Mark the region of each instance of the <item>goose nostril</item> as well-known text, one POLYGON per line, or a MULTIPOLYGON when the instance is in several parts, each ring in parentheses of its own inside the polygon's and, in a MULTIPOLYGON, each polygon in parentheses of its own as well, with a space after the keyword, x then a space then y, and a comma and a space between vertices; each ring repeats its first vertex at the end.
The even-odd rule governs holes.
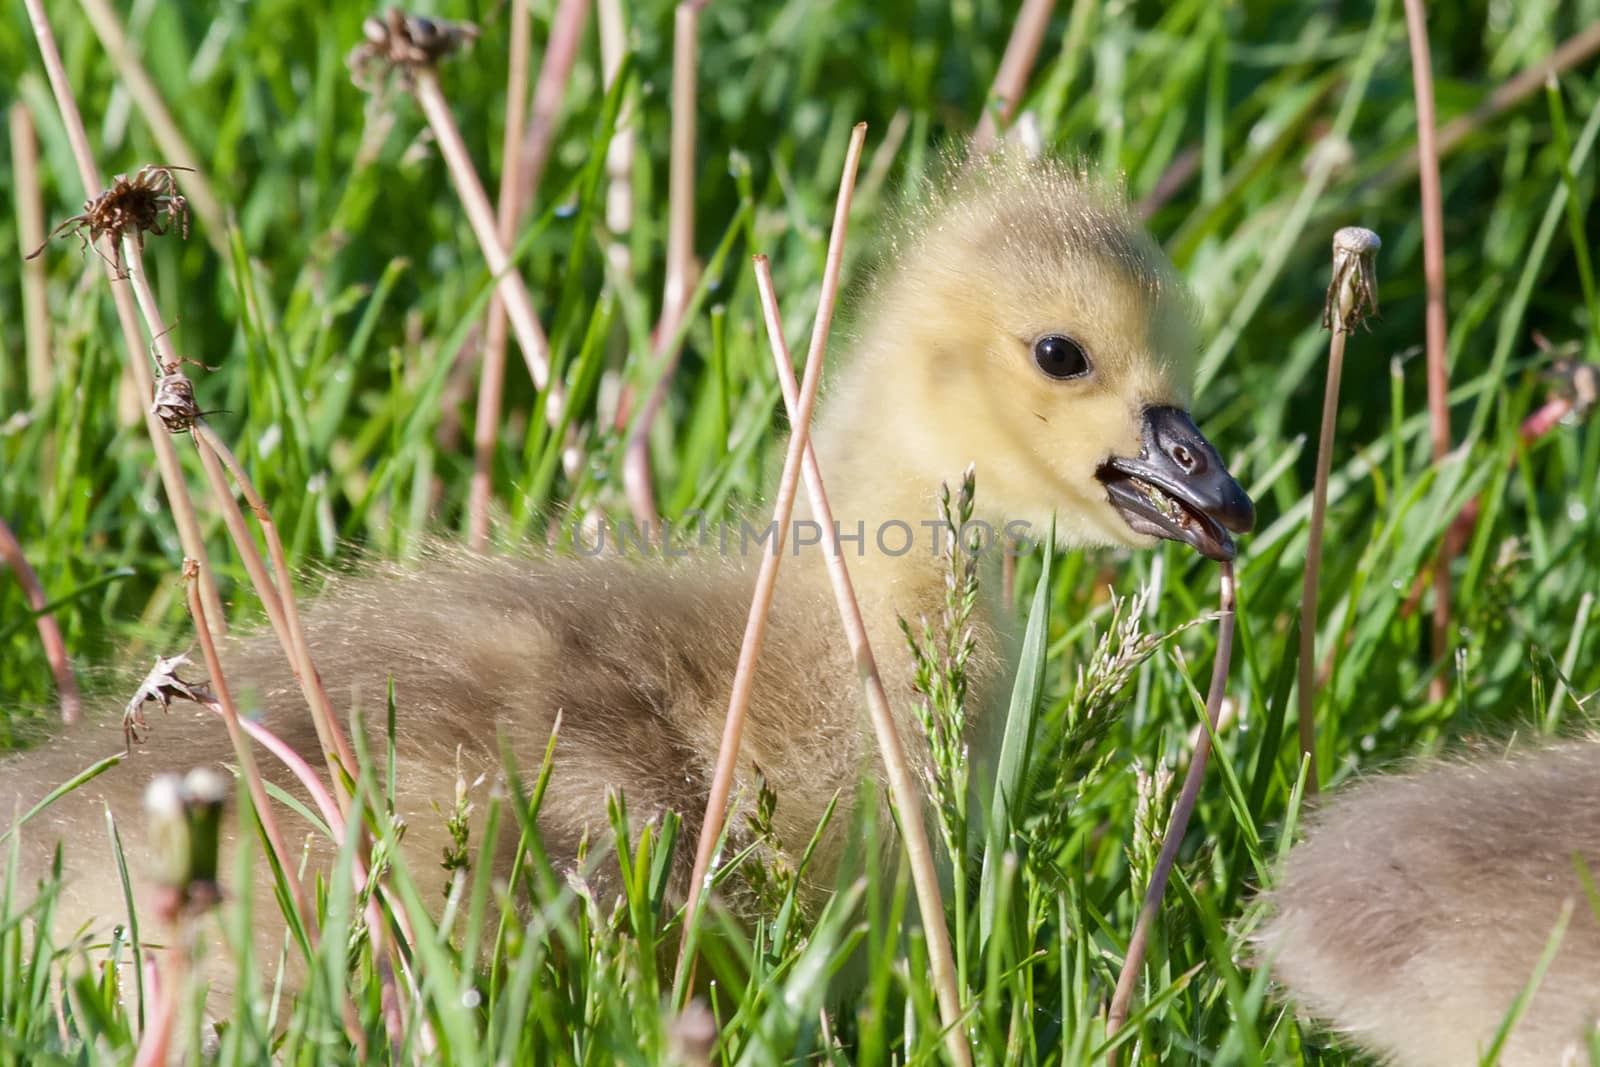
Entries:
POLYGON ((1192 472, 1196 465, 1196 459, 1193 453, 1185 446, 1177 443, 1171 450, 1170 455, 1186 472, 1192 472))

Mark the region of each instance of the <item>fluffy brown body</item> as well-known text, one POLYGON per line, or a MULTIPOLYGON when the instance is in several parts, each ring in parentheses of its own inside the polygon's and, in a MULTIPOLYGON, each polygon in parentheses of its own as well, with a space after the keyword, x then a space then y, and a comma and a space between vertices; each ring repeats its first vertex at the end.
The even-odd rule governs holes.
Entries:
MULTIPOLYGON (((916 619, 943 603, 945 569, 922 522, 938 519, 937 492, 976 463, 978 516, 996 529, 1021 519, 1040 537, 1054 515, 1064 544, 1150 546, 1158 533, 1231 554, 1229 538, 1202 503, 1221 491, 1228 529, 1248 528, 1249 501, 1186 417, 1195 340, 1187 297, 1157 247, 1132 224, 1120 203, 1062 167, 998 157, 959 166, 944 192, 904 222, 904 237, 862 311, 854 356, 834 378, 813 437, 838 520, 847 533, 865 527, 866 544, 845 551, 902 738, 915 763, 926 759, 898 618, 916 619), (1120 505, 1109 499, 1103 464, 1130 456, 1145 484, 1205 490, 1180 529, 1143 514, 1145 488, 1120 505), (1093 365, 1067 381, 1040 371, 1035 339, 1056 333, 1074 337, 1093 365), (914 550, 896 556, 877 547, 875 532, 887 521, 906 522, 918 536, 914 550), (1152 444, 1156 424, 1179 437, 1152 444)), ((675 810, 685 817, 674 886, 682 893, 721 733, 750 598, 756 561, 512 560, 443 555, 412 569, 390 568, 333 583, 307 611, 312 652, 337 708, 361 707, 381 724, 391 676, 398 706, 399 805, 412 872, 442 880, 443 817, 454 795, 458 750, 467 781, 498 771, 502 736, 525 769, 538 765, 558 712, 562 725, 540 827, 555 861, 570 866, 585 835, 607 841, 606 792, 620 790, 635 823, 675 810)), ((859 782, 879 774, 875 747, 818 548, 784 560, 740 758, 735 797, 750 803, 757 766, 777 793, 777 831, 785 851, 798 856, 836 794, 842 804, 808 874, 813 891, 833 884, 859 782)), ((103 834, 104 804, 130 818, 151 772, 231 759, 223 729, 205 713, 177 706, 129 761, 67 799, 26 830, 28 875, 38 874, 57 838, 67 847, 64 923, 104 932, 125 914, 103 834)), ((260 639, 237 644, 224 656, 228 680, 296 750, 320 762, 308 716, 275 646, 260 639)), ((4 763, 4 774, 24 805, 122 742, 118 726, 104 725, 4 763)), ((1008 691, 1008 671, 992 615, 980 608, 969 712, 977 744, 989 733, 983 712, 1008 691)))
POLYGON ((1335 795, 1312 819, 1308 839, 1291 850, 1278 887, 1268 896, 1272 914, 1258 938, 1262 953, 1297 1004, 1378 1055, 1406 1067, 1477 1064, 1526 985, 1568 906, 1573 910, 1553 959, 1497 1061, 1506 1067, 1588 1064, 1587 1036, 1600 1016, 1600 924, 1575 865, 1575 856, 1600 872, 1600 743, 1575 742, 1506 757, 1434 765, 1413 773, 1375 778, 1335 795))
MULTIPOLYGON (((388 686, 392 678, 396 705, 396 809, 406 825, 404 849, 428 899, 441 900, 449 876, 439 861, 450 841, 444 822, 462 778, 480 816, 507 744, 531 781, 561 715, 551 780, 539 817, 543 842, 560 867, 575 870, 580 843, 588 834, 596 859, 585 871, 598 899, 610 900, 616 866, 608 857, 607 792, 620 791, 634 824, 657 820, 669 809, 686 817, 674 858, 673 892, 681 899, 688 877, 751 594, 753 566, 699 559, 670 566, 638 560, 546 561, 439 553, 413 568, 385 567, 334 582, 306 612, 308 638, 334 707, 361 710, 372 752, 385 753, 388 686)), ((839 821, 848 822, 862 776, 876 773, 873 740, 860 718, 858 684, 820 567, 795 562, 772 608, 735 786, 734 840, 755 797, 757 769, 779 798, 774 827, 797 857, 839 791, 839 821)), ((195 706, 178 702, 122 764, 60 800, 23 831, 29 876, 42 871, 57 840, 64 843, 67 875, 62 891, 62 933, 90 920, 97 941, 127 917, 106 837, 103 810, 116 811, 136 861, 145 853, 139 795, 154 773, 233 763, 233 749, 220 719, 195 706)), ((230 644, 224 668, 240 702, 316 768, 322 758, 304 701, 271 635, 230 644)), ((91 724, 44 749, 7 760, 24 806, 94 761, 124 746, 119 720, 91 724)), ((833 884, 845 836, 833 832, 807 872, 806 898, 813 902, 833 884)), ((975 674, 981 688, 1000 678, 999 638, 980 622, 975 674)), ((886 683, 910 712, 906 657, 889 654, 886 683)), ((305 798, 293 775, 258 747, 257 761, 269 781, 305 798)), ((258 864, 257 901, 270 901, 268 871, 258 864)), ((320 863, 332 859, 333 843, 311 838, 320 863)), ((935 566, 921 591, 942 594, 935 566)), ((937 609, 908 598, 898 606, 909 612, 937 609)), ((910 722, 900 723, 908 745, 918 743, 910 722)), ((291 832, 308 829, 286 812, 291 832)), ((496 853, 509 854, 510 835, 496 853)))

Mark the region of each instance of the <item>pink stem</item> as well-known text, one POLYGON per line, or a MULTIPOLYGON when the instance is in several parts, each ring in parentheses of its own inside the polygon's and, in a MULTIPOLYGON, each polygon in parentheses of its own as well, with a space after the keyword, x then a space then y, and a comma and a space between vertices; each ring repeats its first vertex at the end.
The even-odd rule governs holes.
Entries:
POLYGON ((77 722, 80 716, 80 695, 61 632, 53 615, 45 610, 48 602, 37 575, 29 564, 14 533, 4 520, 0 518, 0 561, 11 569, 33 613, 43 647, 57 685, 63 723, 70 724, 77 722))
MULTIPOLYGON (((1212 729, 1201 731, 1187 770, 1181 793, 1170 817, 1160 851, 1115 989, 1107 1019, 1107 1038, 1114 1037, 1126 1020, 1147 947, 1150 928, 1158 917, 1166 886, 1183 840, 1202 785, 1211 747, 1211 735, 1219 721, 1231 661, 1235 624, 1235 581, 1232 563, 1224 560, 1220 565, 1220 597, 1218 639, 1205 713, 1212 729)), ((1113 1049, 1112 1060, 1117 1059, 1117 1051, 1113 1049)))

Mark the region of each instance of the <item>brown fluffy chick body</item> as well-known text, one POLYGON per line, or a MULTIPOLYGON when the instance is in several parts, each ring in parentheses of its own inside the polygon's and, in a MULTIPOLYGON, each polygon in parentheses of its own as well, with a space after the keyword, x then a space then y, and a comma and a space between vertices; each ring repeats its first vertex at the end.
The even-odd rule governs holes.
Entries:
POLYGON ((1267 897, 1272 913, 1256 939, 1275 976, 1299 1006, 1372 1052, 1405 1067, 1478 1064, 1534 972, 1567 906, 1572 911, 1553 959, 1496 1061, 1506 1067, 1589 1064, 1587 1040, 1600 1016, 1600 924, 1576 867, 1575 856, 1600 871, 1600 743, 1574 742, 1505 757, 1441 763, 1406 774, 1376 777, 1335 795, 1312 819, 1308 838, 1291 850, 1278 885, 1267 897))
MULTIPOLYGON (((933 613, 943 601, 945 569, 922 522, 938 519, 937 492, 976 464, 978 516, 997 530, 1019 519, 1041 538, 1055 514, 1064 544, 1150 546, 1160 536, 1186 541, 1212 556, 1232 555, 1228 532, 1249 529, 1251 503, 1187 416, 1195 341, 1187 296, 1164 257, 1115 199, 1063 167, 999 156, 957 166, 944 191, 912 218, 862 312, 856 353, 835 376, 813 437, 838 522, 848 534, 865 527, 865 543, 844 548, 905 747, 920 762, 928 751, 914 715, 911 663, 896 621, 933 613), (895 555, 878 548, 876 531, 889 522, 905 522, 918 537, 914 550, 895 555)), ((538 766, 558 712, 562 721, 540 825, 553 860, 570 867, 585 836, 607 842, 606 793, 620 790, 636 824, 672 809, 684 816, 673 889, 684 892, 747 614, 756 558, 676 561, 473 558, 449 554, 410 569, 395 567, 335 582, 306 610, 312 653, 337 709, 361 706, 369 723, 382 723, 389 677, 397 700, 398 802, 413 872, 446 880, 438 864, 457 775, 457 750, 467 781, 498 771, 502 735, 526 770, 538 766)), ((840 866, 857 783, 878 774, 878 756, 818 548, 785 558, 751 702, 734 796, 752 802, 757 767, 777 794, 776 829, 785 852, 798 857, 836 793, 842 801, 808 873, 813 890, 830 887, 840 866)), ((224 731, 206 713, 175 709, 130 760, 64 800, 25 831, 35 874, 58 837, 67 840, 63 917, 103 933, 125 913, 104 843, 103 804, 129 816, 151 772, 231 759, 224 731)), ((271 640, 237 642, 224 657, 229 684, 313 764, 320 762, 306 711, 271 640)), ((5 769, 25 807, 93 759, 121 746, 120 730, 110 724, 7 761, 5 769)), ((969 715, 983 735, 982 711, 1008 690, 1008 671, 991 616, 980 611, 969 715)))

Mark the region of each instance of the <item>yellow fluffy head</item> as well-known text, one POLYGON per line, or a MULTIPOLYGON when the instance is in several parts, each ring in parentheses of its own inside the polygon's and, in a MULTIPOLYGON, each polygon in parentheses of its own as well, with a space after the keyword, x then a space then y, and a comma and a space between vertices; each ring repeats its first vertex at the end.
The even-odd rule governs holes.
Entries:
MULTIPOLYGON (((1070 544, 1150 545, 1157 531, 1131 520, 1108 496, 1105 464, 1150 451, 1150 411, 1185 412, 1191 398, 1197 340, 1191 299, 1165 256, 1132 218, 1121 199, 1065 166, 1000 153, 955 165, 941 192, 915 212, 866 308, 860 351, 830 400, 824 430, 857 443, 831 446, 834 462, 850 465, 876 498, 914 507, 907 488, 920 500, 976 463, 980 512, 990 522, 1024 521, 1041 531, 1055 514, 1060 538, 1070 544), (852 464, 853 452, 873 462, 852 464)), ((1228 476, 1211 450, 1212 475, 1228 476)), ((1224 526, 1238 528, 1237 503, 1224 526)))

